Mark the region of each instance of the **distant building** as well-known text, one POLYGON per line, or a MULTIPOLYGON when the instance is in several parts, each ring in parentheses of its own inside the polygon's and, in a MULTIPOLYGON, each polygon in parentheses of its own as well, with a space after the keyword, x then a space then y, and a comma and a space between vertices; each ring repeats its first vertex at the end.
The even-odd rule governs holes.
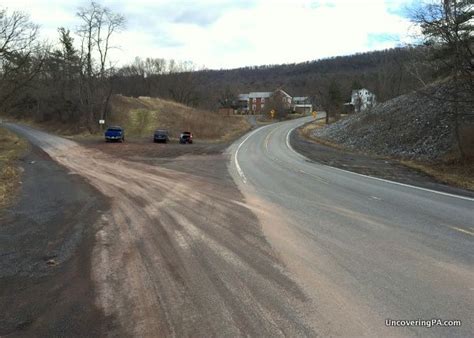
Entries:
POLYGON ((238 110, 243 113, 252 114, 260 114, 264 112, 266 105, 271 98, 275 96, 281 99, 283 104, 290 109, 292 101, 292 97, 282 89, 278 89, 273 92, 251 92, 247 94, 238 94, 238 110))
POLYGON ((350 102, 345 104, 347 111, 361 112, 366 110, 376 105, 376 96, 368 90, 364 88, 360 89, 352 90, 351 98, 350 102))
POLYGON ((312 112, 312 108, 313 108, 310 100, 309 97, 293 97, 291 107, 292 111, 299 113, 304 113, 308 114, 312 112))
POLYGON ((237 111, 245 113, 248 113, 249 109, 249 94, 239 94, 237 100, 237 111))
POLYGON ((248 103, 249 111, 253 114, 259 114, 263 112, 265 107, 265 104, 273 94, 272 92, 253 92, 249 93, 249 105, 248 103))

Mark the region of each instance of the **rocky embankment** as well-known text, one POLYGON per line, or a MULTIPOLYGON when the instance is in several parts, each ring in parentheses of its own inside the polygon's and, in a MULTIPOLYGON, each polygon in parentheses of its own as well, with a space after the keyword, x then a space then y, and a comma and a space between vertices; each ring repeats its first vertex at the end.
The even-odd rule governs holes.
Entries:
MULTIPOLYGON (((422 91, 404 95, 378 105, 369 111, 354 114, 322 129, 317 129, 313 132, 313 136, 339 144, 348 149, 384 156, 391 156, 401 158, 434 161, 442 160, 448 157, 455 158, 459 156, 459 148, 457 140, 454 115, 455 107, 452 101, 454 91, 446 84, 430 85, 422 91)), ((465 102, 458 104, 458 112, 465 117, 460 119, 460 124, 464 128, 462 133, 467 134, 474 132, 471 127, 470 131, 465 128, 468 122, 466 116, 474 112, 472 100, 472 94, 458 94, 465 102)))

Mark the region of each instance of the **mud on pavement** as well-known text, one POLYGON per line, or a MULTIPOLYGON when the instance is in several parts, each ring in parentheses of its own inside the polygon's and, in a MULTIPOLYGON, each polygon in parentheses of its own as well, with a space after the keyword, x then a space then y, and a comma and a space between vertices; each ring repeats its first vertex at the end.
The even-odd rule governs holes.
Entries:
POLYGON ((108 316, 116 317, 121 329, 133 336, 312 336, 316 334, 306 320, 309 300, 289 275, 265 239, 255 215, 245 206, 243 198, 227 172, 225 155, 218 153, 206 156, 192 155, 147 163, 126 160, 59 138, 32 130, 16 130, 25 132, 53 158, 70 171, 83 177, 110 200, 110 211, 102 214, 95 226, 96 240, 92 256, 92 273, 99 307, 108 316))

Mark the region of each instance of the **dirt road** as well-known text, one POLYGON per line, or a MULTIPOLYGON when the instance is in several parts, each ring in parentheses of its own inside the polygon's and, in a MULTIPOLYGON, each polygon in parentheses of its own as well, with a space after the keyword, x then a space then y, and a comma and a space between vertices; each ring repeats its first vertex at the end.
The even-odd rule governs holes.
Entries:
POLYGON ((316 335, 306 319, 311 303, 288 273, 265 239, 255 215, 244 205, 242 196, 225 170, 219 167, 226 164, 222 154, 203 156, 183 156, 159 165, 128 161, 97 150, 84 147, 73 142, 25 127, 10 125, 11 129, 25 136, 71 172, 80 175, 110 200, 110 210, 102 214, 96 225, 96 241, 92 257, 92 277, 96 290, 98 306, 109 316, 115 316, 122 330, 134 336, 287 336, 316 335))

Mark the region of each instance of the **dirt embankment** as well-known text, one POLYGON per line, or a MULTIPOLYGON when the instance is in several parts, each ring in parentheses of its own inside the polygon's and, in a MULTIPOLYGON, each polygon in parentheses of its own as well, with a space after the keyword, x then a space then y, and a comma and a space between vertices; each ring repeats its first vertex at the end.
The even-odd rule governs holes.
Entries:
MULTIPOLYGON (((191 131, 194 136, 194 140, 198 142, 217 143, 233 141, 253 127, 246 117, 233 115, 229 116, 212 111, 198 109, 174 102, 158 98, 142 97, 128 97, 120 95, 113 95, 110 102, 110 110, 107 116, 106 125, 121 125, 125 130, 126 136, 135 139, 150 139, 156 129, 168 129, 171 140, 177 140, 182 131, 191 131)), ((97 137, 103 138, 103 131, 99 130, 91 134, 83 123, 63 123, 55 121, 16 120, 9 116, 8 119, 59 135, 81 140, 97 137)))
POLYGON ((109 124, 118 124, 126 128, 126 133, 132 136, 144 137, 153 135, 154 130, 158 129, 168 129, 172 138, 178 138, 180 133, 187 130, 193 132, 195 139, 211 141, 228 141, 242 134, 251 127, 247 120, 241 116, 229 116, 214 112, 192 108, 178 103, 157 98, 143 97, 133 98, 119 95, 114 95, 111 101, 111 110, 109 124))

